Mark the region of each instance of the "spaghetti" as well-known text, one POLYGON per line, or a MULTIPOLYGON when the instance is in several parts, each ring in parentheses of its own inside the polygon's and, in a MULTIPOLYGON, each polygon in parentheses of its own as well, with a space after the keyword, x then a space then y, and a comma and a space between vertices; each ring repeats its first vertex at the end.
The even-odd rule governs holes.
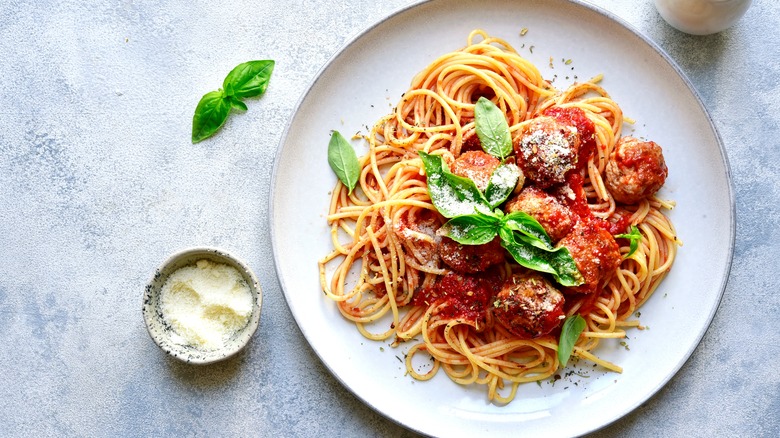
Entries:
MULTIPOLYGON (((577 222, 591 227, 596 225, 616 235, 635 225, 642 235, 636 250, 629 256, 628 240, 618 238, 619 266, 600 281, 596 290, 589 293, 563 288, 565 315, 582 315, 587 325, 574 346, 573 355, 620 373, 620 366, 598 358, 593 352, 604 338, 625 338, 627 328, 641 328, 639 321, 630 317, 651 296, 672 265, 678 243, 672 224, 662 212, 674 204, 650 195, 633 204, 618 203, 605 182, 608 163, 619 142, 624 121, 622 110, 598 84, 599 78, 575 84, 563 91, 556 91, 533 64, 519 55, 507 42, 476 30, 469 35, 467 47, 436 59, 415 77, 393 112, 377 121, 367 138, 369 153, 358 160, 361 168, 357 189, 352 192, 339 181, 333 190, 328 217, 334 250, 318 262, 324 294, 337 303, 340 313, 370 340, 391 340, 395 346, 407 341, 417 342, 408 350, 405 362, 408 374, 419 380, 430 380, 441 368, 456 383, 486 385, 489 400, 505 404, 513 399, 520 383, 543 380, 553 376, 559 367, 557 329, 536 337, 522 336, 496 319, 498 301, 495 290, 462 280, 458 291, 446 290, 443 279, 453 271, 440 257, 441 235, 436 233, 446 220, 432 204, 419 151, 438 156, 450 165, 480 142, 475 131, 475 104, 480 96, 490 99, 505 114, 515 148, 531 122, 542 116, 578 107, 592 125, 594 146, 587 159, 563 184, 569 194, 580 193, 577 222), (428 354, 433 358, 433 367, 426 374, 414 370, 413 357, 428 354), (391 320, 388 329, 377 333, 370 329, 379 321, 391 320), (469 295, 463 300, 452 299, 455 293, 469 295)), ((492 276, 503 280, 527 272, 508 257, 490 270, 492 276)), ((577 211, 577 201, 567 207, 577 211)))

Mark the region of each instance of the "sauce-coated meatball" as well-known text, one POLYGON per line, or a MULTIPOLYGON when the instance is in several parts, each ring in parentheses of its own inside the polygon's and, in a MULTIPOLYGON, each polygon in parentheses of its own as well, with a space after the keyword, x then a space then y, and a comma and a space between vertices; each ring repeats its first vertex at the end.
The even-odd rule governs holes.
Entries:
POLYGON ((616 201, 627 204, 633 204, 656 193, 664 183, 668 173, 661 147, 652 141, 642 141, 633 137, 623 137, 618 142, 607 163, 605 174, 605 182, 607 188, 616 201))
POLYGON ((574 220, 571 210, 565 205, 559 202, 557 198, 538 188, 530 186, 525 188, 516 196, 508 201, 505 207, 505 212, 508 213, 520 211, 527 213, 539 222, 554 242, 558 241, 570 232, 574 224, 574 220))
POLYGON ((453 163, 450 170, 453 174, 471 179, 481 191, 485 190, 492 174, 501 163, 498 159, 482 151, 469 151, 460 155, 453 163))
POLYGON ((496 265, 504 261, 505 257, 505 251, 501 245, 498 237, 485 244, 479 245, 463 245, 447 237, 442 237, 438 249, 439 257, 453 270, 462 273, 475 273, 483 271, 491 266, 496 265))
POLYGON ((585 281, 582 285, 568 289, 575 292, 589 293, 595 292, 601 283, 612 275, 622 261, 619 246, 611 234, 593 221, 583 221, 576 224, 572 231, 558 242, 558 246, 565 246, 569 251, 585 281))
POLYGON ((563 311, 564 295, 542 276, 535 273, 515 274, 505 281, 493 304, 493 314, 496 320, 510 332, 522 338, 528 339, 537 338, 549 333, 559 325, 564 315, 563 311))
POLYGON ((526 177, 533 181, 540 187, 545 188, 557 184, 563 183, 568 172, 576 168, 580 143, 580 138, 576 128, 562 123, 552 117, 542 116, 534 119, 521 129, 519 139, 515 144, 515 148, 518 164, 523 171, 526 177))

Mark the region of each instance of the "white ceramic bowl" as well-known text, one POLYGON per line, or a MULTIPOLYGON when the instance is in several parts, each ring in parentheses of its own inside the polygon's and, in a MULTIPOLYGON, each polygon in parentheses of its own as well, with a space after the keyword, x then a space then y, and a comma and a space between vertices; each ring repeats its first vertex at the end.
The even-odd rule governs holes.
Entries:
POLYGON ((653 0, 656 8, 665 21, 680 31, 695 35, 707 35, 723 31, 737 22, 745 13, 751 4, 753 0, 653 0))
POLYGON ((149 334, 157 345, 168 354, 187 363, 198 364, 208 364, 231 357, 243 349, 258 328, 262 301, 262 292, 257 278, 244 262, 220 249, 208 247, 195 247, 180 251, 170 256, 156 271, 147 286, 144 294, 142 312, 149 334), (205 350, 181 343, 181 337, 175 334, 173 329, 164 319, 160 304, 160 293, 169 276, 178 269, 191 265, 202 259, 235 267, 249 287, 253 300, 253 309, 248 323, 227 340, 222 348, 211 350, 205 350))

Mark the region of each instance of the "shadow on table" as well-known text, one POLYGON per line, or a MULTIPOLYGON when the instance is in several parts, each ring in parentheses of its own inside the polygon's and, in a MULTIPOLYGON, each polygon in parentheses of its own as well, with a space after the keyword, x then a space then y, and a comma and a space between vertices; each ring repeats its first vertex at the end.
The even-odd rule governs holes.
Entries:
POLYGON ((215 388, 225 385, 236 377, 244 360, 245 351, 242 351, 237 354, 227 359, 210 364, 204 365, 189 364, 168 356, 166 356, 166 363, 170 371, 172 376, 187 386, 195 386, 204 389, 215 388))

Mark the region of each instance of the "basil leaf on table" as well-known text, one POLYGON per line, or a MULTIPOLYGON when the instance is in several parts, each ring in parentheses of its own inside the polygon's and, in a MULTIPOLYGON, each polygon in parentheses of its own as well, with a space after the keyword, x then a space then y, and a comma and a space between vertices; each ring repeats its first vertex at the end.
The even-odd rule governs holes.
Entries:
POLYGON ((483 214, 469 215, 461 216, 451 219, 440 228, 441 233, 461 244, 468 245, 479 245, 487 243, 493 240, 497 234, 501 221, 497 218, 483 214))
POLYGON ((263 60, 259 61, 251 61, 240 64, 233 69, 224 80, 222 89, 206 93, 201 99, 196 108, 192 124, 192 142, 197 143, 215 134, 224 124, 232 108, 243 111, 248 109, 242 99, 262 95, 266 90, 275 63, 271 60, 263 60))
POLYGON ((491 175, 485 193, 485 198, 492 209, 503 203, 514 190, 520 178, 521 172, 519 168, 513 164, 501 163, 494 171, 491 175))
POLYGON ((197 105, 193 119, 192 138, 192 142, 196 143, 205 139, 211 136, 223 126, 231 109, 231 105, 224 95, 222 91, 213 91, 204 95, 197 105))
POLYGON ((231 106, 236 109, 243 111, 247 111, 248 109, 245 103, 239 100, 230 97, 229 101, 231 106))
POLYGON ((233 96, 240 99, 262 95, 265 92, 275 65, 274 60, 259 60, 242 63, 235 67, 227 76, 223 82, 223 88, 228 96, 233 96))
POLYGON ((557 355, 562 368, 566 366, 573 351, 574 346, 580 335, 584 330, 586 326, 586 322, 580 315, 576 314, 568 317, 565 321, 562 328, 559 341, 557 355))
POLYGON ((447 168, 440 156, 418 151, 419 155, 422 159, 427 178, 428 191, 433 204, 442 215, 449 218, 473 214, 478 211, 490 211, 490 207, 484 196, 472 180, 452 174, 447 168))
POLYGON ((502 160, 512 153, 512 141, 507 121, 504 113, 491 101, 481 96, 475 106, 474 112, 475 122, 475 129, 483 149, 487 153, 502 160))
POLYGON ((330 166, 339 179, 348 189, 350 195, 358 181, 360 174, 360 165, 356 154, 353 148, 340 132, 333 130, 328 147, 328 161, 330 166))
POLYGON ((638 228, 634 225, 631 225, 629 233, 625 234, 620 234, 613 236, 616 238, 622 238, 629 239, 630 243, 630 248, 629 253, 624 257, 626 258, 630 257, 638 248, 638 245, 641 240, 642 236, 638 228))

